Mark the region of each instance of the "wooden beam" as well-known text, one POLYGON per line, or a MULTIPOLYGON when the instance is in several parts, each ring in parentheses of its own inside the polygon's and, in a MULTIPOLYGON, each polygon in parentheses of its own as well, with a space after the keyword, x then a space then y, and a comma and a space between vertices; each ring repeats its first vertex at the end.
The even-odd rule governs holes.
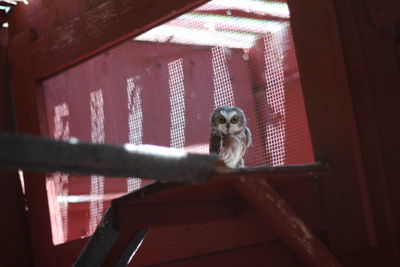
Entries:
POLYGON ((292 28, 309 127, 316 161, 329 162, 330 170, 328 176, 321 180, 321 196, 324 204, 323 211, 325 215, 328 231, 328 237, 331 248, 337 252, 349 251, 376 244, 376 234, 365 173, 365 169, 354 110, 354 104, 348 82, 347 68, 343 53, 334 1, 330 0, 309 0, 305 3, 298 1, 288 0, 290 11, 292 28))
POLYGON ((141 203, 134 205, 121 205, 118 209, 118 215, 119 217, 118 226, 121 231, 128 231, 141 228, 152 228, 164 226, 188 225, 231 219, 240 215, 237 208, 235 199, 223 199, 225 200, 203 201, 179 202, 167 203, 163 202, 153 203, 141 203))
POLYGON ((119 238, 121 234, 119 230, 114 227, 115 213, 114 207, 110 207, 105 214, 96 229, 96 230, 90 238, 84 248, 82 252, 74 263, 73 265, 74 267, 93 266, 101 266, 110 251, 119 238))
MULTIPOLYGON (((159 264, 151 265, 157 267, 184 267, 188 266, 193 267, 216 266, 278 266, 282 267, 286 266, 297 267, 305 267, 299 258, 288 249, 284 243, 279 240, 264 242, 250 244, 240 247, 236 247, 205 254, 184 258, 180 258, 169 261, 163 262, 159 264)), ((139 267, 144 266, 145 263, 138 260, 140 256, 138 255, 129 266, 132 267, 139 267)), ((172 251, 173 254, 176 251, 172 251)))
POLYGON ((58 28, 37 40, 32 51, 35 74, 36 78, 41 79, 58 72, 65 68, 70 66, 113 46, 129 38, 137 35, 168 20, 173 18, 184 12, 192 9, 208 1, 205 0, 110 0, 95 8, 90 10, 79 17, 74 18, 68 23, 58 28))
MULTIPOLYGON (((221 221, 206 222, 188 225, 181 225, 155 228, 151 229, 143 244, 134 259, 134 264, 141 266, 160 263, 225 250, 278 239, 278 235, 268 228, 257 213, 241 200, 238 204, 239 216, 221 221)), ((217 200, 226 198, 239 197, 238 192, 228 184, 231 179, 216 179, 200 185, 188 185, 171 188, 166 184, 153 184, 113 201, 113 205, 117 207, 121 205, 148 202, 154 204, 158 202, 164 203, 168 200, 178 202, 203 202, 207 200, 217 200)), ((315 232, 323 231, 324 227, 319 198, 319 193, 315 188, 315 179, 309 179, 288 184, 279 184, 277 190, 282 196, 300 215, 315 232)), ((56 246, 57 266, 70 266, 74 258, 78 255, 86 240, 77 240, 56 246)), ((135 230, 131 229, 121 235, 121 240, 112 248, 119 248, 118 251, 110 252, 106 262, 115 263, 117 257, 128 244, 130 236, 135 230), (122 235, 126 237, 124 242, 122 235)), ((162 216, 155 211, 144 210, 145 212, 134 216, 139 217, 143 214, 149 218, 145 213, 156 212, 153 216, 157 222, 162 216)), ((196 213, 196 210, 190 210, 189 213, 196 213)), ((215 201, 209 201, 211 206, 215 201)), ((128 224, 125 229, 131 228, 128 224)), ((133 218, 133 213, 128 215, 133 218)))
POLYGON ((7 134, 9 133, 0 133, 0 167, 3 168, 42 172, 60 171, 79 174, 96 174, 117 177, 132 177, 151 178, 165 182, 200 183, 208 179, 216 161, 216 155, 209 155, 189 154, 174 149, 152 146, 120 146, 105 144, 96 144, 74 141, 64 142, 41 137, 7 134))
POLYGON ((388 26, 392 24, 400 23, 400 2, 397 0, 368 0, 366 1, 369 11, 370 15, 376 27, 380 28, 388 26))
MULTIPOLYGON (((40 124, 41 110, 45 105, 41 102, 40 93, 40 85, 36 83, 33 74, 31 52, 32 46, 29 32, 25 32, 15 36, 9 40, 9 57, 11 68, 11 86, 15 112, 16 128, 19 133, 28 134, 41 135, 43 129, 40 124)), ((25 196, 27 205, 29 210, 28 217, 33 262, 35 266, 55 266, 55 257, 53 250, 52 236, 47 195, 45 174, 24 173, 24 177, 26 192, 25 196)))
POLYGON ((235 187, 258 212, 268 226, 272 228, 294 252, 310 266, 342 266, 338 261, 326 248, 303 221, 290 207, 282 197, 269 185, 267 181, 260 179, 250 179, 242 177, 232 183, 235 187))
POLYGON ((219 178, 224 177, 230 177, 232 178, 240 176, 252 177, 255 176, 262 177, 268 179, 268 182, 274 184, 281 184, 290 183, 297 179, 305 179, 313 177, 319 177, 328 175, 329 171, 329 166, 325 164, 317 162, 318 163, 303 165, 277 166, 276 167, 270 166, 249 167, 237 169, 220 168, 216 168, 212 175, 219 178))

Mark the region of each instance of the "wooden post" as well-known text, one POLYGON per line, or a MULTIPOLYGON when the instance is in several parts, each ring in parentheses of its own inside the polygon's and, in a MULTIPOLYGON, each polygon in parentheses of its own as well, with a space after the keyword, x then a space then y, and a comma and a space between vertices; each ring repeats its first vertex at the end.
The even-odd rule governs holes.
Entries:
MULTIPOLYGON (((17 130, 20 133, 36 135, 40 135, 41 129, 39 118, 40 110, 40 97, 39 99, 40 86, 34 78, 33 73, 31 51, 31 36, 29 32, 24 32, 9 39, 9 57, 11 68, 11 83, 14 100, 16 124, 17 130)), ((26 193, 26 198, 28 205, 28 218, 33 259, 35 266, 55 266, 54 246, 52 242, 50 219, 45 181, 45 174, 40 174, 24 173, 26 193)))

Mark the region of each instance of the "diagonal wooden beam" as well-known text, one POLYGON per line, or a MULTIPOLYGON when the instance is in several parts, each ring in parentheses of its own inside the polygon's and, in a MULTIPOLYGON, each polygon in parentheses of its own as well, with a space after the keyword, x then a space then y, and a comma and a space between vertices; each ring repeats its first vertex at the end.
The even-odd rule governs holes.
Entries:
POLYGON ((108 0, 108 1, 61 26, 41 37, 33 44, 33 64, 36 78, 41 79, 51 75, 115 45, 129 38, 145 32, 145 31, 179 15, 184 12, 192 9, 208 1, 205 0, 108 0))
POLYGON ((342 266, 339 262, 322 243, 312 232, 310 229, 286 202, 269 184, 265 179, 249 179, 245 177, 240 177, 239 179, 232 181, 234 186, 262 217, 265 221, 286 244, 289 247, 310 266, 329 266, 331 267, 342 266))

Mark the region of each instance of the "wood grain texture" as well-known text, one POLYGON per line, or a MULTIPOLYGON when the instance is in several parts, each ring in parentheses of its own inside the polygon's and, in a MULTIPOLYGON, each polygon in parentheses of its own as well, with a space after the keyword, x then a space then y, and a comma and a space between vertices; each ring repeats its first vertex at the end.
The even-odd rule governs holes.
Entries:
MULTIPOLYGON (((400 266, 399 238, 397 234, 400 224, 399 208, 400 198, 397 190, 400 185, 397 173, 398 163, 397 157, 399 144, 398 136, 400 132, 398 121, 399 114, 398 109, 393 109, 400 100, 400 72, 399 58, 393 46, 396 42, 395 27, 387 27, 379 28, 371 21, 369 1, 354 0, 354 1, 335 1, 349 80, 350 89, 353 97, 353 104, 357 120, 364 160, 377 234, 377 246, 374 252, 370 249, 366 249, 367 253, 356 253, 354 257, 367 262, 381 262, 370 266, 400 266)), ((389 1, 375 1, 383 4, 389 1)))
POLYGON ((320 1, 310 0, 302 2, 288 0, 291 13, 292 30, 296 49, 305 103, 310 130, 313 142, 314 153, 317 161, 328 162, 330 167, 329 176, 321 181, 321 189, 325 215, 327 219, 328 236, 330 244, 335 251, 345 251, 376 244, 376 233, 371 209, 369 193, 365 176, 365 168, 362 155, 351 94, 349 87, 345 64, 333 1, 329 0, 320 1))
MULTIPOLYGON (((206 184, 191 186, 181 186, 158 191, 161 189, 158 184, 151 185, 144 189, 136 192, 113 202, 121 210, 118 212, 119 220, 116 224, 123 232, 117 246, 118 250, 114 249, 107 258, 111 264, 125 247, 135 227, 144 226, 153 226, 134 259, 133 266, 140 266, 177 260, 241 247, 273 240, 280 238, 264 222, 261 218, 243 199, 232 202, 232 197, 239 197, 238 193, 230 184, 230 180, 219 180, 222 182, 210 181, 206 184), (136 208, 147 203, 151 205, 141 210, 136 208), (199 204, 204 208, 196 209, 199 204), (219 210, 222 214, 215 214, 219 210), (215 206, 215 203, 223 204, 215 206)), ((312 178, 276 186, 278 193, 295 209, 311 228, 314 231, 324 231, 324 227, 318 190, 315 190, 317 185, 312 178)), ((76 240, 56 247, 57 266, 69 266, 80 251, 84 244, 85 240, 76 240)))
POLYGON ((59 27, 53 31, 39 38, 33 48, 35 77, 41 79, 60 71, 65 68, 72 65, 115 45, 131 37, 139 34, 167 20, 175 17, 183 12, 191 9, 207 1, 204 0, 123 0, 119 1, 115 0, 110 0, 100 5, 73 19, 64 25, 59 27))
MULTIPOLYGON (((155 267, 186 267, 223 266, 274 266, 297 267, 305 267, 297 256, 291 252, 283 242, 279 241, 273 241, 271 242, 264 242, 250 245, 238 248, 230 249, 193 257, 181 259, 164 263, 151 265, 155 267)), ((140 266, 133 264, 129 266, 140 266)))
POLYGON ((372 20, 377 28, 381 28, 393 24, 400 22, 400 2, 397 0, 367 0, 366 2, 368 7, 370 16, 372 20))
MULTIPOLYGON (((20 133, 40 135, 41 131, 40 120, 40 104, 38 92, 40 88, 39 84, 34 80, 31 58, 31 44, 29 31, 10 38, 9 47, 9 57, 11 68, 11 84, 15 107, 15 114, 17 130, 20 133)), ((54 259, 52 237, 47 195, 45 183, 45 174, 40 174, 24 173, 27 206, 29 210, 28 215, 28 219, 33 260, 34 266, 54 266, 54 259)))
POLYGON ((277 192, 264 180, 260 179, 256 180, 242 177, 232 183, 235 187, 246 199, 265 221, 266 227, 270 227, 299 257, 303 259, 308 266, 342 266, 339 262, 322 243, 313 233, 312 231, 277 192))

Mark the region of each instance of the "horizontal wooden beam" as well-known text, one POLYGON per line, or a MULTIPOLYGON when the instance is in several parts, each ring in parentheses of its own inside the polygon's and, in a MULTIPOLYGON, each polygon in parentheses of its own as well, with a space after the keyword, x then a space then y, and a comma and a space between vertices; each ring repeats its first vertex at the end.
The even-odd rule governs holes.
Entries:
MULTIPOLYGON (((240 215, 218 221, 206 222, 185 225, 165 226, 151 229, 144 242, 134 259, 134 263, 138 266, 153 264, 206 254, 228 249, 236 248, 267 241, 275 240, 280 237, 266 226, 264 221, 260 220, 260 216, 242 201, 236 202, 240 215)), ((145 203, 151 203, 153 207, 158 202, 163 203, 170 202, 205 203, 207 199, 210 206, 218 200, 237 198, 240 194, 230 185, 231 179, 216 179, 200 185, 188 185, 171 188, 169 184, 154 183, 114 201, 112 206, 119 207, 125 205, 145 203)), ((283 197, 309 225, 314 233, 324 229, 318 190, 315 190, 315 179, 308 179, 289 184, 278 184, 277 190, 283 197)), ((71 265, 72 259, 76 257, 87 240, 75 240, 56 247, 58 265, 63 266, 71 265)), ((130 213, 129 218, 119 216, 118 220, 129 220, 123 224, 129 225, 129 221, 135 223, 135 219, 143 215, 148 218, 153 215, 155 223, 161 223, 164 211, 146 209, 139 214, 130 213)), ((130 235, 134 230, 125 231, 114 247, 118 247, 120 252, 127 246, 130 235), (126 237, 124 242, 122 236, 126 237)), ((198 210, 189 210, 185 216, 196 214, 198 210)), ((115 261, 117 255, 111 255, 116 253, 110 252, 110 256, 115 261)), ((118 221, 112 222, 118 230, 118 221)), ((178 217, 172 219, 178 222, 178 217)))
POLYGON ((214 172, 212 173, 212 177, 219 178, 225 177, 229 177, 234 178, 239 176, 254 177, 259 177, 266 178, 271 185, 278 184, 284 184, 293 182, 300 179, 300 180, 309 178, 314 177, 319 177, 326 176, 330 169, 328 165, 323 163, 317 162, 318 163, 304 165, 300 165, 280 166, 276 167, 270 166, 266 166, 248 167, 240 169, 229 169, 222 166, 217 165, 214 172))
POLYGON ((114 177, 130 177, 151 178, 163 182, 188 183, 200 183, 207 180, 216 162, 216 155, 210 155, 188 154, 183 151, 163 147, 126 145, 94 144, 72 140, 67 142, 32 136, 0 133, 0 168, 9 169, 21 169, 25 171, 50 172, 57 171, 86 175, 91 174, 104 175, 114 177))
POLYGON ((34 43, 32 52, 33 58, 33 64, 36 78, 42 79, 58 72, 66 68, 115 45, 129 38, 142 33, 149 29, 177 16, 185 11, 190 10, 208 1, 205 0, 109 0, 97 7, 88 11, 79 17, 74 18, 68 23, 41 37, 34 43))
POLYGON ((292 250, 310 266, 342 266, 337 260, 314 234, 312 231, 277 192, 270 186, 266 180, 258 179, 250 179, 243 177, 233 182, 233 184, 236 188, 258 212, 265 222, 292 250))
POLYGON ((141 228, 151 228, 171 226, 197 224, 231 219, 240 216, 237 208, 235 199, 222 199, 224 200, 200 201, 180 202, 166 203, 162 202, 154 203, 141 203, 130 205, 120 205, 118 208, 118 215, 119 217, 117 225, 121 231, 129 231, 141 228))

